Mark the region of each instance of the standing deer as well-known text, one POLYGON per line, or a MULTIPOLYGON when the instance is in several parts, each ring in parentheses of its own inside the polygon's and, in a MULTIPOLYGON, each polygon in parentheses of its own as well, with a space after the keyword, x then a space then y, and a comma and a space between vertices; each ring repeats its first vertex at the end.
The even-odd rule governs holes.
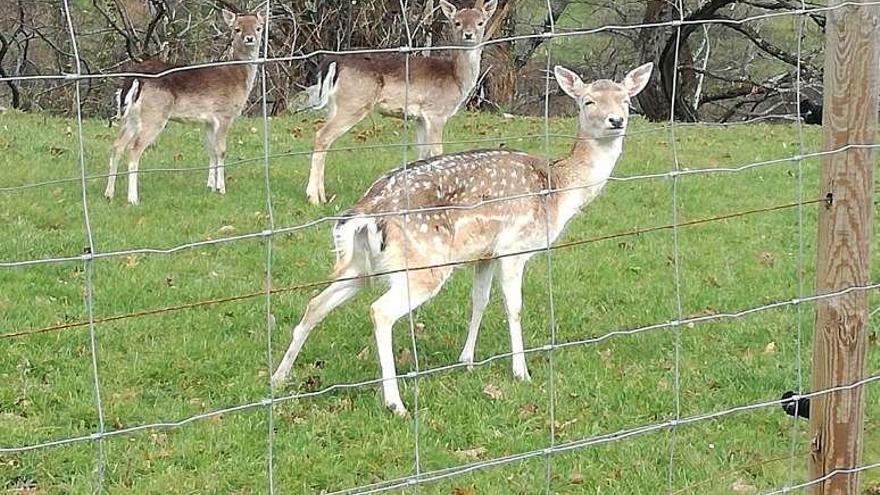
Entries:
POLYGON ((314 204, 326 202, 324 183, 324 166, 326 152, 335 140, 342 136, 363 119, 375 108, 385 115, 401 118, 408 117, 416 120, 418 158, 425 158, 442 153, 443 130, 446 123, 463 105, 474 88, 479 77, 482 49, 479 45, 483 42, 486 26, 497 7, 497 0, 488 0, 481 9, 458 9, 445 0, 440 0, 440 7, 452 25, 452 44, 471 48, 453 50, 451 57, 408 57, 403 54, 362 54, 330 57, 325 60, 319 73, 318 83, 307 90, 314 108, 328 108, 328 119, 315 136, 307 193, 309 201, 314 204))
POLYGON ((382 272, 391 288, 371 305, 371 310, 383 382, 384 404, 402 416, 406 412, 398 390, 392 344, 392 324, 434 296, 453 272, 452 264, 477 259, 472 296, 472 314, 460 362, 472 364, 478 331, 489 296, 494 269, 498 268, 508 319, 514 377, 529 381, 520 322, 522 280, 525 264, 536 251, 545 248, 560 235, 569 220, 600 193, 622 151, 630 102, 648 83, 653 66, 649 63, 632 70, 620 84, 607 79, 585 84, 577 74, 557 65, 554 76, 563 90, 578 103, 578 136, 569 155, 548 164, 545 158, 509 150, 477 150, 433 157, 393 171, 378 179, 332 229, 337 256, 333 283, 310 301, 299 324, 294 328, 292 342, 271 379, 276 385, 284 381, 311 330, 333 309, 355 295, 364 284, 364 278, 382 272), (403 207, 418 210, 405 216, 398 213, 403 207))
MULTIPOLYGON (((233 120, 241 114, 253 86, 256 73, 255 64, 204 67, 171 73, 157 78, 133 78, 127 81, 118 97, 122 124, 119 136, 114 143, 110 160, 108 181, 104 195, 109 200, 114 196, 118 162, 123 154, 128 151, 128 203, 138 204, 138 168, 141 154, 156 138, 170 120, 202 122, 207 132, 206 146, 209 156, 208 188, 225 195, 226 189, 224 164, 227 132, 233 120)), ((233 33, 232 60, 255 60, 259 54, 259 43, 264 21, 260 14, 236 14, 223 9, 223 18, 233 33)), ((134 71, 155 74, 174 67, 163 62, 153 60, 135 66, 134 71)))

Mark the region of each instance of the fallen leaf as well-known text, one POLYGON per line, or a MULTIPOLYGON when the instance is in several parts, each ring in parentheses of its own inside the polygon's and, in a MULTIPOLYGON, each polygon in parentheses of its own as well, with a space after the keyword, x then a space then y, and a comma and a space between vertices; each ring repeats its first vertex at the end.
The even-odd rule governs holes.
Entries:
POLYGON ((488 396, 494 400, 502 400, 504 397, 503 391, 495 385, 491 384, 487 384, 483 389, 483 393, 488 396))
POLYGON ((476 495, 476 493, 472 487, 454 487, 451 493, 451 495, 476 495))
POLYGON ((365 346, 360 352, 358 352, 356 356, 358 360, 363 361, 367 359, 368 359, 370 352, 370 348, 369 346, 365 346))
POLYGON ((479 459, 482 455, 486 453, 486 449, 483 447, 476 447, 476 448, 461 450, 456 450, 455 454, 460 460, 465 461, 474 461, 479 459))
POLYGON ((579 485, 584 483, 584 478, 583 474, 578 471, 572 471, 574 472, 570 473, 569 478, 570 483, 579 485))
POLYGON ((598 352, 601 360, 606 368, 613 368, 612 355, 612 351, 610 348, 598 352))
POLYGON ((561 422, 557 421, 554 424, 556 433, 560 433, 564 432, 567 428, 577 422, 579 419, 575 418, 565 422, 561 422))
POLYGON ((536 413, 538 409, 536 405, 532 403, 527 403, 520 408, 519 413, 519 417, 522 419, 532 416, 536 413))
POLYGON ((160 459, 169 457, 173 453, 169 449, 163 448, 158 449, 158 450, 148 453, 147 458, 150 460, 160 459))
POLYGON ((235 227, 231 225, 225 225, 218 229, 218 233, 223 234, 230 234, 236 231, 235 227))
POLYGON ((737 494, 752 494, 757 493, 757 488, 754 486, 749 484, 742 480, 736 480, 731 486, 732 491, 737 494))
POLYGON ((765 346, 764 353, 767 354, 774 354, 778 351, 777 345, 775 342, 771 341, 765 346))
POLYGON ((126 257, 126 261, 125 266, 128 268, 132 268, 136 267, 139 263, 137 256, 133 255, 129 255, 126 257))
POLYGON ((407 347, 403 347, 400 351, 397 358, 397 364, 402 365, 409 364, 413 362, 413 356, 411 350, 407 347))
POLYGON ((759 256, 759 261, 761 265, 768 266, 773 266, 775 263, 775 258, 772 253, 766 252, 762 252, 759 256))

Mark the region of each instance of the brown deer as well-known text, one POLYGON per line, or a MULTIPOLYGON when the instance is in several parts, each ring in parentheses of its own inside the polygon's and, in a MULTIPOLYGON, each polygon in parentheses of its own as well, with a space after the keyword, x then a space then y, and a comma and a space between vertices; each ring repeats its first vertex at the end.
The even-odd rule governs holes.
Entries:
POLYGON ((419 158, 424 158, 442 153, 443 130, 446 123, 461 107, 475 87, 479 76, 483 41, 487 23, 497 8, 497 0, 488 0, 481 9, 458 9, 445 0, 440 0, 440 7, 452 25, 452 44, 471 48, 452 50, 451 56, 408 57, 403 54, 359 54, 329 57, 322 63, 317 84, 307 90, 313 108, 328 108, 328 119, 315 136, 307 193, 309 201, 314 204, 326 202, 324 183, 324 166, 326 152, 335 140, 347 132, 377 107, 382 114, 399 118, 406 116, 416 121, 417 143, 419 158))
POLYGON ((522 277, 528 259, 558 237, 569 220, 602 191, 621 153, 631 99, 647 85, 652 69, 650 62, 631 71, 621 83, 602 79, 586 85, 577 74, 557 65, 554 76, 563 90, 575 100, 579 109, 577 138, 569 155, 548 164, 545 158, 511 150, 478 150, 438 156, 414 163, 379 178, 332 229, 337 256, 333 283, 310 301, 299 324, 294 328, 292 341, 271 380, 279 385, 287 376, 310 331, 333 309, 355 295, 370 275, 381 274, 390 283, 390 289, 370 306, 382 375, 384 403, 400 415, 406 412, 398 391, 392 343, 392 324, 437 294, 454 269, 452 264, 476 260, 472 315, 460 362, 473 364, 477 334, 490 292, 494 269, 498 268, 508 318, 514 377, 529 380, 522 339, 520 321, 522 277), (403 207, 412 211, 406 215, 399 213, 403 207))
MULTIPOLYGON (((197 122, 203 124, 207 132, 206 146, 209 156, 208 188, 225 195, 226 189, 224 164, 227 132, 233 120, 241 114, 252 88, 257 71, 254 64, 211 66, 175 72, 156 78, 132 78, 126 81, 118 98, 120 119, 122 123, 119 136, 114 143, 110 159, 108 181, 104 195, 109 200, 114 196, 118 162, 124 153, 128 152, 128 203, 138 204, 138 168, 141 155, 164 128, 169 120, 197 122)), ((223 9, 223 18, 233 33, 232 46, 232 60, 255 60, 259 54, 260 37, 264 23, 261 14, 236 14, 223 9)), ((132 71, 155 74, 174 67, 161 61, 152 60, 136 65, 132 71)))

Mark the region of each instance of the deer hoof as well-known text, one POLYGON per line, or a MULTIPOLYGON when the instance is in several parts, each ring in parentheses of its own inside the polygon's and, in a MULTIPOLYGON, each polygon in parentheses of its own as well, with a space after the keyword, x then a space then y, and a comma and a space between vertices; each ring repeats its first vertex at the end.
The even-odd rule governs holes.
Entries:
POLYGON ((399 417, 404 418, 407 416, 407 411, 405 407, 402 403, 386 403, 386 407, 388 408, 399 417))

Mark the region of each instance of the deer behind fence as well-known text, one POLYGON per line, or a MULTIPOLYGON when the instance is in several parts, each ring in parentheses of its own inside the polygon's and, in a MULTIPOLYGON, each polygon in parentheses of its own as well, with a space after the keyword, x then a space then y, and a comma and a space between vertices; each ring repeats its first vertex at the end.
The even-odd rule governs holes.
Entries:
POLYGON ((452 25, 451 44, 469 48, 454 49, 449 57, 433 56, 423 57, 400 54, 358 54, 329 57, 322 63, 317 84, 308 89, 311 107, 328 109, 328 118, 315 137, 307 193, 309 201, 316 204, 326 202, 324 183, 324 168, 326 152, 333 142, 347 132, 376 108, 383 114, 400 118, 407 117, 416 120, 416 141, 420 159, 442 153, 443 130, 447 121, 459 110, 473 90, 479 77, 483 41, 488 21, 496 10, 498 0, 490 0, 480 9, 458 9, 444 0, 440 0, 440 7, 452 25))
MULTIPOLYGON (((128 80, 118 98, 121 128, 111 154, 105 197, 111 200, 114 195, 118 163, 124 153, 128 152, 128 203, 135 204, 139 203, 138 186, 138 172, 140 158, 143 152, 156 138, 170 120, 202 123, 207 132, 206 148, 209 156, 208 188, 225 195, 226 185, 224 165, 227 133, 233 121, 243 110, 254 83, 256 68, 254 64, 211 66, 175 72, 155 78, 133 78, 128 80)), ((232 32, 232 60, 254 60, 258 57, 260 37, 264 23, 261 14, 236 14, 223 9, 223 17, 232 32)), ((174 67, 163 62, 152 60, 135 66, 134 71, 156 74, 174 67)))
POLYGON ((478 330, 489 296, 494 270, 498 268, 508 319, 514 377, 529 380, 520 322, 522 278, 526 262, 560 235, 567 222, 602 191, 621 153, 631 99, 647 85, 652 69, 650 62, 630 72, 620 84, 606 79, 584 84, 578 75, 562 67, 556 67, 555 76, 562 89, 576 101, 579 109, 577 138, 570 154, 549 164, 545 158, 508 150, 477 150, 429 158, 391 172, 377 180, 335 226, 333 232, 337 255, 335 282, 310 301, 300 323, 294 328, 292 341, 272 378, 274 385, 283 382, 311 330, 333 309, 355 295, 364 284, 364 277, 385 273, 391 288, 370 306, 382 373, 384 404, 401 415, 406 413, 397 385, 392 340, 392 326, 397 320, 436 295, 457 264, 477 259, 472 297, 474 307, 460 362, 473 363, 478 330))

